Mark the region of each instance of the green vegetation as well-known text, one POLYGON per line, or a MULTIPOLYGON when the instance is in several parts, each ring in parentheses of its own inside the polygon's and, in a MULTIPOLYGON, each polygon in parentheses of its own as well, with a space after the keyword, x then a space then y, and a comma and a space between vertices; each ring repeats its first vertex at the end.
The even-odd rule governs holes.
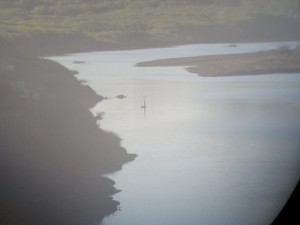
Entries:
POLYGON ((267 15, 284 16, 299 20, 299 16, 300 0, 202 0, 200 1, 194 0, 87 0, 0 0, 0 35, 6 37, 32 36, 37 33, 82 33, 97 39, 102 40, 116 41, 125 34, 129 32, 140 32, 162 36, 171 36, 176 34, 176 29, 183 25, 196 25, 213 24, 234 23, 253 19, 260 15, 267 15))

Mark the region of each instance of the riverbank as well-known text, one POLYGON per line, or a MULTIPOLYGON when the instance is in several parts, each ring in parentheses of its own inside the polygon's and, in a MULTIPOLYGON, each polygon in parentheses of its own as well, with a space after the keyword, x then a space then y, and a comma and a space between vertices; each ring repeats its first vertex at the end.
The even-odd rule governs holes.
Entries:
MULTIPOLYGON (((146 62, 142 62, 135 65, 141 67, 166 66, 183 66, 188 71, 204 77, 224 76, 247 75, 265 74, 282 73, 300 73, 300 58, 294 51, 286 49, 275 50, 266 52, 252 53, 229 55, 203 56, 179 58, 164 59, 146 62)), ((235 45, 231 46, 235 48, 235 45)))
POLYGON ((90 88, 80 83, 74 76, 74 72, 68 70, 57 63, 47 60, 27 56, 25 52, 19 53, 15 47, 4 39, 0 39, 0 100, 1 104, 0 119, 0 140, 1 144, 0 159, 0 176, 1 182, 0 203, 0 224, 29 225, 41 224, 46 225, 60 224, 69 225, 81 225, 94 224, 102 220, 106 216, 115 212, 119 203, 113 200, 111 196, 118 191, 114 187, 114 181, 104 177, 104 174, 120 170, 124 164, 133 160, 136 156, 132 154, 128 154, 124 148, 120 146, 120 138, 113 134, 99 129, 96 120, 88 110, 103 99, 90 88))
MULTIPOLYGON (((6 61, 6 65, 1 73, 1 79, 6 76, 1 85, 1 110, 0 125, 1 143, 5 146, 1 151, 1 166, 3 186, 3 191, 0 195, 1 199, 1 223, 6 224, 40 224, 92 224, 117 210, 117 203, 109 196, 118 191, 113 188, 114 182, 100 176, 101 174, 119 170, 124 163, 131 160, 136 156, 126 154, 125 150, 120 146, 120 139, 113 135, 98 129, 94 119, 87 110, 102 99, 86 86, 82 86, 73 76, 73 72, 68 70, 57 64, 47 60, 41 60, 34 58, 12 56, 8 58, 1 58, 1 62, 6 61)), ((6 48, 5 53, 9 52, 6 48)))

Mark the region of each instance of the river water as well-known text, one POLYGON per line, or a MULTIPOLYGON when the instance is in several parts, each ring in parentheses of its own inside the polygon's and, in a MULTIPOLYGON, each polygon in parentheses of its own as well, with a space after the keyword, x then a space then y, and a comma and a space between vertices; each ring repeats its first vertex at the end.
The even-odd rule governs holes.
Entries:
POLYGON ((300 74, 287 74, 226 77, 213 78, 201 77, 189 73, 180 67, 135 68, 134 63, 162 58, 233 53, 253 52, 274 49, 284 45, 294 47, 297 43, 268 43, 238 44, 235 48, 225 44, 191 45, 166 48, 118 51, 95 52, 55 57, 50 58, 71 69, 79 71, 78 79, 83 80, 98 93, 108 98, 91 109, 92 113, 105 112, 100 124, 102 129, 113 131, 122 138, 122 144, 128 152, 139 154, 135 161, 125 165, 121 171, 107 176, 116 181, 116 188, 122 190, 113 198, 120 202, 120 210, 103 221, 102 225, 152 225, 156 224, 171 225, 265 225, 270 224, 288 199, 300 176, 300 74), (146 96, 147 110, 140 108, 146 96), (85 64, 74 64, 73 60, 83 60, 85 64), (126 95, 125 99, 115 98, 119 94, 126 95))

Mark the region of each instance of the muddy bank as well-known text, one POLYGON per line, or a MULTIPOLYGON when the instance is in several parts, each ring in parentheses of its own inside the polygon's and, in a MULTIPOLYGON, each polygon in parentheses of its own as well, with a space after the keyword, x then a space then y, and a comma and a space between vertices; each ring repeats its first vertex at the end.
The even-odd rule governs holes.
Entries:
POLYGON ((134 159, 135 155, 128 154, 124 148, 120 146, 120 138, 113 134, 99 129, 89 109, 104 98, 95 94, 93 90, 81 84, 74 76, 73 72, 52 61, 28 57, 22 51, 22 57, 12 45, 0 38, 0 108, 0 141, 1 145, 0 156, 0 177, 1 181, 0 204, 0 224, 29 225, 44 224, 81 225, 94 224, 117 210, 118 202, 112 200, 111 195, 117 192, 113 181, 101 175, 120 170, 124 164, 134 159))
POLYGON ((158 60, 138 63, 136 66, 142 67, 161 66, 184 66, 189 72, 208 77, 211 76, 224 76, 247 75, 265 74, 282 73, 300 73, 300 58, 291 51, 286 49, 284 50, 279 50, 266 52, 242 54, 228 55, 206 56, 190 57, 158 60))

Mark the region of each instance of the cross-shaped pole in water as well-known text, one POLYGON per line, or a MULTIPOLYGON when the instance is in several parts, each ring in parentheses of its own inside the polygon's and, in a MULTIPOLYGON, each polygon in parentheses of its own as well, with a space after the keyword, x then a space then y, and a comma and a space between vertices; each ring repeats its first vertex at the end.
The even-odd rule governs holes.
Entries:
POLYGON ((146 113, 146 97, 144 95, 144 102, 142 106, 141 107, 144 111, 144 117, 146 113))

